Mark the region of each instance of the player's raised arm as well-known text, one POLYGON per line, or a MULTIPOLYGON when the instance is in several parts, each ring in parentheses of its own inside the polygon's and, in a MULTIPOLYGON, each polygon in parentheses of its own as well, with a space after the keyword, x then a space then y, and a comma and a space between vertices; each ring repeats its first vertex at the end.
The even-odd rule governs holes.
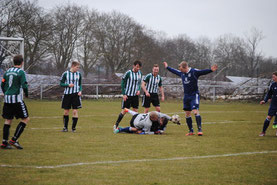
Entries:
POLYGON ((163 62, 166 69, 168 66, 167 62, 163 62))

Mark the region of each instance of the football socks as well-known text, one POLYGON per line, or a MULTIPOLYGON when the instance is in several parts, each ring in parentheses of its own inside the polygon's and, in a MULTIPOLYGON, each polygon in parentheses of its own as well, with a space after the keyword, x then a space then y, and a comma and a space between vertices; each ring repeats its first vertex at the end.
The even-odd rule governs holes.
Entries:
POLYGON ((72 130, 75 130, 76 128, 77 123, 78 119, 78 117, 73 117, 72 120, 72 130))
POLYGON ((65 128, 67 129, 68 127, 69 116, 68 115, 64 115, 63 117, 64 127, 65 128))
POLYGON ((9 135, 10 125, 4 124, 3 131, 3 140, 8 140, 9 135))
POLYGON ((201 121, 201 116, 200 115, 196 115, 195 117, 198 129, 198 132, 202 132, 201 121))
POLYGON ((263 132, 265 133, 270 123, 270 121, 267 117, 265 121, 264 120, 263 132))
POLYGON ((192 122, 192 118, 190 117, 186 117, 186 122, 188 126, 190 132, 193 132, 192 122))
POLYGON ((124 116, 122 113, 120 113, 116 122, 116 129, 124 116))
POLYGON ((26 124, 22 122, 20 122, 17 127, 13 138, 11 139, 14 141, 16 141, 20 136, 23 132, 25 127, 26 127, 26 124))

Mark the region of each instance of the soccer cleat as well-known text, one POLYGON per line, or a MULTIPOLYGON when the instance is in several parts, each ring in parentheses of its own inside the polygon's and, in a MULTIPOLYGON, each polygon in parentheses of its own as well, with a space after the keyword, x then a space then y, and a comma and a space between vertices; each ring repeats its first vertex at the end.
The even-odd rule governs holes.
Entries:
POLYGON ((2 143, 1 146, 2 149, 13 149, 11 145, 8 143, 4 143, 6 144, 2 143))
POLYGON ((115 134, 119 133, 119 129, 115 129, 114 131, 114 135, 115 134))
POLYGON ((185 135, 187 136, 191 136, 195 134, 192 132, 190 132, 185 135))
POLYGON ((265 132, 262 132, 258 135, 262 137, 265 136, 265 132))
POLYGON ((273 129, 277 129, 277 124, 273 124, 272 127, 273 129))
POLYGON ((11 140, 10 139, 9 144, 17 148, 18 149, 23 149, 23 147, 18 143, 20 142, 16 141, 11 140))
POLYGON ((203 132, 198 132, 198 136, 203 136, 203 132))
POLYGON ((72 133, 76 133, 76 129, 72 129, 72 133))
POLYGON ((67 128, 63 128, 62 132, 68 132, 68 129, 67 128))

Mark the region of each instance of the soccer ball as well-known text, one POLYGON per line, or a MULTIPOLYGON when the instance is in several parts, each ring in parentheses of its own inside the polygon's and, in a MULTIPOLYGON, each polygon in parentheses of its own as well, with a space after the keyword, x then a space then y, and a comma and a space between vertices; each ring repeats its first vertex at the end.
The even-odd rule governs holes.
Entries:
POLYGON ((176 114, 172 116, 172 122, 178 124, 180 121, 180 116, 176 114))

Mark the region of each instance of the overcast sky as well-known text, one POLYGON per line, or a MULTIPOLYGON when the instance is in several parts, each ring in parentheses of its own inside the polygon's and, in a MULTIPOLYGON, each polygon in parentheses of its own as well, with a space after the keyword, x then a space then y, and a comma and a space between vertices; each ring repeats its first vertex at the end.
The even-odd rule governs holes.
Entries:
POLYGON ((180 34, 185 34, 193 39, 196 39, 202 36, 205 36, 211 39, 217 38, 221 35, 228 34, 232 34, 243 38, 247 33, 249 36, 251 28, 255 27, 257 29, 262 32, 265 37, 261 42, 259 49, 263 51, 264 55, 268 57, 270 56, 277 57, 277 0, 38 0, 40 6, 41 6, 48 10, 58 5, 65 5, 69 3, 86 6, 92 9, 96 9, 100 12, 110 12, 114 10, 125 14, 133 18, 134 20, 152 30, 165 32, 168 37, 178 36, 180 34))

